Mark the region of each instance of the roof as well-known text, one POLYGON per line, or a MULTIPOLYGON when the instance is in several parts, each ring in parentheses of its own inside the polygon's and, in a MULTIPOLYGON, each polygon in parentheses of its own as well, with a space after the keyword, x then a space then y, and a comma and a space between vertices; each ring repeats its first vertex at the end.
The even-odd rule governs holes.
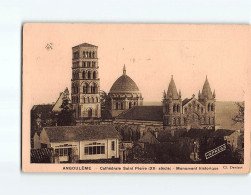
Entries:
POLYGON ((116 119, 136 120, 151 121, 163 121, 163 107, 161 106, 136 106, 132 108, 123 112, 116 117, 116 119))
POLYGON ((34 105, 31 110, 32 111, 40 113, 46 113, 52 110, 53 106, 52 104, 43 104, 45 105, 41 104, 43 105, 34 105))
POLYGON ((133 92, 138 92, 138 93, 140 92, 138 87, 134 81, 128 76, 126 74, 126 70, 124 65, 123 71, 123 75, 121 76, 115 81, 110 90, 110 93, 113 93, 130 92, 128 93, 133 92))
POLYGON ((203 98, 212 99, 213 98, 212 93, 209 82, 208 81, 207 76, 205 82, 206 83, 204 83, 202 91, 202 96, 203 98))
POLYGON ((182 106, 188 103, 192 98, 189 99, 187 98, 182 101, 182 106))
POLYGON ((157 138, 159 142, 167 142, 178 141, 181 136, 188 131, 185 129, 178 129, 176 130, 165 130, 159 131, 158 136, 157 138))
POLYGON ((68 99, 70 102, 69 95, 69 91, 67 87, 64 91, 65 92, 61 92, 57 100, 52 109, 53 112, 59 112, 63 109, 61 107, 64 100, 64 99, 68 99))
POLYGON ((214 132, 214 136, 217 137, 228 136, 236 132, 235 130, 230 130, 222 129, 218 129, 218 130, 214 132))
POLYGON ((104 119, 112 119, 112 116, 109 110, 105 109, 106 110, 101 110, 101 118, 104 119))
POLYGON ((39 149, 31 149, 31 163, 51 163, 51 160, 50 159, 53 155, 53 148, 43 148, 39 149))
POLYGON ((213 136, 214 130, 204 129, 191 129, 182 135, 184 136, 182 137, 197 138, 201 138, 211 136, 209 137, 213 136))
POLYGON ((139 139, 139 142, 153 144, 158 144, 159 142, 152 133, 148 131, 147 133, 146 131, 146 133, 143 137, 139 139))
POLYGON ((50 142, 73 141, 89 140, 102 139, 116 138, 120 139, 120 135, 113 125, 87 125, 85 126, 64 126, 46 127, 44 128, 50 140, 50 142))
POLYGON ((87 43, 84 43, 77 45, 72 48, 76 47, 80 47, 78 46, 85 47, 97 47, 97 46, 87 43))
POLYGON ((169 84, 167 94, 167 98, 178 99, 179 96, 178 95, 177 89, 175 83, 173 79, 173 75, 171 78, 171 80, 169 84))
POLYGON ((48 104, 46 105, 34 105, 31 110, 31 120, 37 119, 38 115, 41 119, 45 119, 50 118, 50 114, 52 110, 53 106, 52 104, 48 104))

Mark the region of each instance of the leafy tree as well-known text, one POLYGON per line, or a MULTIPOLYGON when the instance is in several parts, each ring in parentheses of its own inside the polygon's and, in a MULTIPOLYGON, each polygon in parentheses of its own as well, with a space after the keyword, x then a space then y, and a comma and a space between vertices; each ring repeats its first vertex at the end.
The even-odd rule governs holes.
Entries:
POLYGON ((60 126, 71 126, 76 124, 76 122, 74 116, 73 117, 74 110, 72 106, 73 105, 69 103, 69 99, 68 98, 64 98, 66 99, 63 99, 62 105, 59 107, 62 109, 58 115, 57 124, 60 126))
POLYGON ((235 115, 232 119, 235 123, 244 123, 244 111, 245 107, 244 102, 236 102, 236 106, 237 104, 239 111, 238 110, 238 114, 235 115))

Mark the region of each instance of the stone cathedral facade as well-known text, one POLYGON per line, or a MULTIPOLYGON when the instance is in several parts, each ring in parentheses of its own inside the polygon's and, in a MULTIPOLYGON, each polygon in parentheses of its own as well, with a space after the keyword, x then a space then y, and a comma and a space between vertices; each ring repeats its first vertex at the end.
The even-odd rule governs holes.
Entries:
POLYGON ((100 81, 98 71, 99 68, 98 63, 98 47, 87 43, 83 43, 72 48, 72 78, 71 82, 72 94, 72 101, 73 107, 75 111, 75 117, 77 121, 81 121, 96 120, 98 121, 101 116, 100 92, 100 81))
POLYGON ((198 95, 198 99, 196 99, 194 94, 191 99, 185 98, 187 99, 182 100, 181 96, 181 92, 178 93, 173 77, 173 75, 169 84, 167 92, 164 91, 163 104, 163 123, 164 129, 171 129, 184 128, 188 129, 192 128, 197 129, 205 129, 203 128, 211 129, 215 129, 215 91, 212 93, 207 77, 203 86, 202 93, 199 91, 198 95))

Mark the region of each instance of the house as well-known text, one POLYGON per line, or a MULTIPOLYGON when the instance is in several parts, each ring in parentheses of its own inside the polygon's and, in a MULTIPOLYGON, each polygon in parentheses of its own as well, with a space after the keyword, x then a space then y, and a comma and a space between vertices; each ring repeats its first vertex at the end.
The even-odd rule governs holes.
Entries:
POLYGON ((55 155, 59 157, 59 162, 71 162, 82 161, 108 159, 119 159, 119 144, 120 136, 118 132, 113 125, 85 125, 83 126, 64 126, 44 127, 41 132, 39 136, 35 133, 34 140, 34 144, 38 149, 38 145, 41 148, 53 148, 55 155))
POLYGON ((214 132, 214 136, 215 138, 219 138, 224 139, 227 143, 228 144, 231 146, 233 150, 236 150, 237 149, 239 145, 239 141, 240 133, 238 130, 232 130, 220 129, 214 132))

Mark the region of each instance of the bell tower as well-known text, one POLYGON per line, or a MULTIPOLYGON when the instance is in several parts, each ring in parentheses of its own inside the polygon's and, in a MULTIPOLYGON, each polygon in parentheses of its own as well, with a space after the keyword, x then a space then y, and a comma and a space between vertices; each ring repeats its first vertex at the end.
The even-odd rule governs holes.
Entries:
POLYGON ((172 74, 171 80, 168 87, 167 94, 164 90, 163 103, 163 121, 164 129, 168 129, 169 130, 179 128, 177 127, 181 126, 182 120, 182 105, 181 92, 178 93, 173 77, 173 75, 172 74))
POLYGON ((73 107, 75 111, 75 115, 77 122, 85 122, 98 120, 101 116, 100 90, 100 80, 98 74, 98 54, 97 56, 98 47, 87 43, 83 43, 72 48, 72 73, 71 86, 72 90, 71 91, 72 101, 73 107))

